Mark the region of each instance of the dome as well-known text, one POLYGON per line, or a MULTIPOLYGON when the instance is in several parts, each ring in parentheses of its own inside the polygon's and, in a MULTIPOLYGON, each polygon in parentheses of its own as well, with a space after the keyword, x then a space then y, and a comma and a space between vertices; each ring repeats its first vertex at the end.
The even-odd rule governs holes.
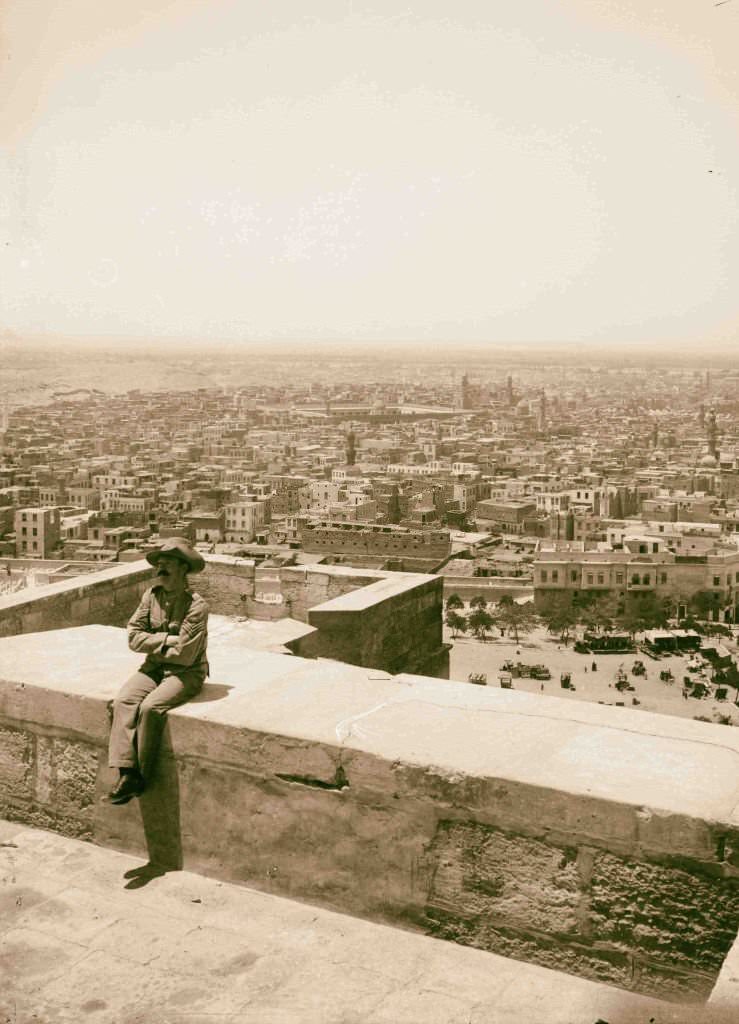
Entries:
POLYGON ((702 467, 710 467, 715 468, 717 464, 717 461, 715 457, 709 453, 707 453, 699 461, 698 465, 702 467))

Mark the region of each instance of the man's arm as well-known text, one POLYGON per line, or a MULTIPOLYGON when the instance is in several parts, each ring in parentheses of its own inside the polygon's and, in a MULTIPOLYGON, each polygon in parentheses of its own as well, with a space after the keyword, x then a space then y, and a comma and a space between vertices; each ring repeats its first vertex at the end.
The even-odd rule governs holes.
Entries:
MULTIPOLYGON (((204 656, 207 640, 208 606, 202 598, 196 595, 191 602, 190 607, 177 632, 170 632, 167 638, 165 647, 162 652, 158 654, 158 660, 163 664, 169 664, 187 666, 194 664, 204 656)), ((176 625, 172 623, 170 630, 176 625)))
POLYGON ((149 614, 151 605, 151 588, 144 593, 136 610, 128 623, 128 645, 131 650, 139 653, 148 654, 156 653, 167 638, 167 633, 163 632, 155 633, 151 631, 149 614))

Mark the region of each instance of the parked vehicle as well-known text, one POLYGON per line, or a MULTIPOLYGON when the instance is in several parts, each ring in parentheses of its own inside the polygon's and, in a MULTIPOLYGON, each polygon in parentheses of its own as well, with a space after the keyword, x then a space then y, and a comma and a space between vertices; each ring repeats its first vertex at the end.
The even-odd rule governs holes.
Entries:
POLYGON ((593 653, 616 653, 629 652, 634 650, 634 644, 631 638, 628 634, 613 633, 600 635, 586 634, 584 639, 593 653))
POLYGON ((590 648, 586 642, 578 640, 574 644, 574 651, 577 653, 587 654, 591 652, 590 648))
POLYGON ((646 676, 646 668, 642 660, 636 660, 633 665, 631 670, 633 675, 640 676, 646 676))
POLYGON ((532 666, 530 672, 531 678, 539 680, 546 680, 551 679, 551 672, 546 666, 539 664, 532 666))

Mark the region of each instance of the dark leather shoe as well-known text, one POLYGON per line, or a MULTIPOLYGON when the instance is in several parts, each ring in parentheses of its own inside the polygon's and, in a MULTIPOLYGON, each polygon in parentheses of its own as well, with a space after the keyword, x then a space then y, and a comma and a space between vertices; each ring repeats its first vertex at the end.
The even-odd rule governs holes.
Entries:
POLYGON ((109 794, 109 799, 111 803, 118 804, 124 804, 128 802, 133 798, 139 796, 146 786, 143 777, 137 773, 125 773, 118 781, 109 794))

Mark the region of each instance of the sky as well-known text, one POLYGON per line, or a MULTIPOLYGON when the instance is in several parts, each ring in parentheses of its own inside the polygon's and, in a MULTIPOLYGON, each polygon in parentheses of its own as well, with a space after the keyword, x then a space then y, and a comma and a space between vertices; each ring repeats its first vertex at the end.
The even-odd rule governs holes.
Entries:
POLYGON ((0 21, 0 335, 106 339, 269 341, 568 343, 739 344, 739 0, 410 0, 125 0, 2 0, 0 21))

